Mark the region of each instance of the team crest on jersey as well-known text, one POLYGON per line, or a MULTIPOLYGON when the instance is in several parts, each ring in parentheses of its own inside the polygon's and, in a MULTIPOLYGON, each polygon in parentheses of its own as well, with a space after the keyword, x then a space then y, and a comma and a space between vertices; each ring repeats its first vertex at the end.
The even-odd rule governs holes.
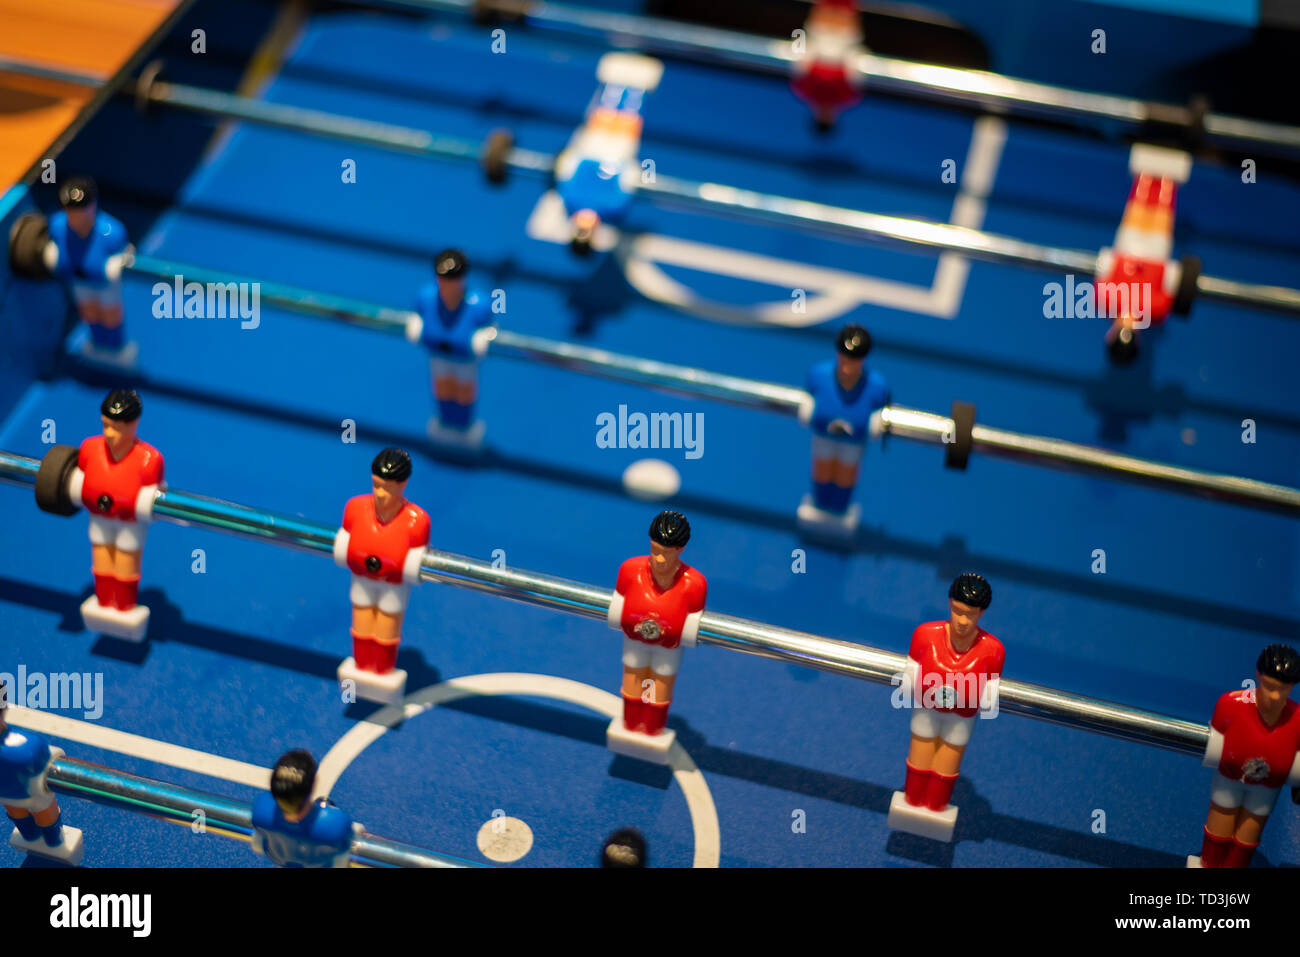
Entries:
POLYGON ((1243 779, 1247 782, 1252 783, 1265 780, 1270 776, 1271 770, 1270 766, 1267 761, 1261 758, 1252 758, 1245 762, 1243 766, 1243 779))

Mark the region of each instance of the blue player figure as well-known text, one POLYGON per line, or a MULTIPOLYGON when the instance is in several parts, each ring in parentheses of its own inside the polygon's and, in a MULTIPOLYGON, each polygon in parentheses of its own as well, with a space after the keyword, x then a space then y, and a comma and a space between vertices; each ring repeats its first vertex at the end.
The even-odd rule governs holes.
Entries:
POLYGON ((423 344, 431 353, 431 380, 437 411, 428 424, 429 435, 436 443, 476 449, 483 443, 484 423, 474 418, 478 387, 478 365, 493 334, 494 324, 489 303, 475 291, 465 289, 469 263, 464 253, 456 249, 446 249, 433 260, 436 280, 425 285, 419 293, 416 308, 418 319, 412 318, 406 330, 408 340, 423 344))
POLYGON ((273 767, 270 791, 259 795, 253 806, 253 849, 281 867, 343 868, 349 866, 350 850, 354 836, 362 830, 347 813, 331 804, 324 798, 312 800, 317 764, 309 752, 298 749, 282 755, 273 767))
POLYGON ((860 510, 857 504, 850 504, 867 438, 881 434, 880 409, 890 403, 890 390, 883 376, 864 365, 871 348, 871 337, 864 327, 851 324, 843 328, 837 338, 837 358, 819 363, 809 371, 806 384, 811 399, 800 412, 800 421, 810 426, 812 434, 812 492, 804 498, 798 509, 799 525, 809 530, 852 536, 857 527, 860 510))
POLYGON ((555 167, 556 188, 569 219, 571 248, 580 255, 590 254, 602 223, 617 224, 623 218, 639 185, 642 173, 639 156, 643 122, 640 112, 645 96, 657 87, 663 72, 663 64, 651 58, 629 53, 607 53, 598 62, 597 75, 599 86, 587 110, 584 122, 557 157, 555 167))
POLYGON ((45 265, 52 275, 68 284, 81 319, 86 323, 90 335, 82 353, 89 359, 122 367, 132 367, 138 348, 126 339, 123 317, 121 272, 131 262, 134 252, 122 222, 99 209, 96 183, 87 177, 74 177, 63 184, 59 191, 61 210, 50 217, 48 225, 49 237, 43 256, 45 265))
POLYGON ((81 861, 84 849, 81 830, 62 825, 59 805, 47 782, 48 773, 53 763, 64 752, 50 746, 43 737, 31 731, 12 729, 7 726, 8 688, 0 684, 0 803, 15 826, 8 842, 17 850, 77 866, 81 861))

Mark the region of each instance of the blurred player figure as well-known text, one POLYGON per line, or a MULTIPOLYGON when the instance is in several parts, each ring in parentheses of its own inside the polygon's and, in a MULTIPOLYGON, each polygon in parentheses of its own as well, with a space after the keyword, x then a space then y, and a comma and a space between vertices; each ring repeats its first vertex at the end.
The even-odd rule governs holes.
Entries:
POLYGON ((581 256, 590 253, 601 223, 617 224, 623 218, 642 179, 639 157, 643 120, 640 112, 645 96, 656 88, 663 74, 663 64, 653 58, 627 53, 606 53, 597 66, 598 88, 587 110, 585 120, 555 161, 556 189, 564 204, 572 231, 571 248, 581 256))
POLYGON ((85 353, 88 358, 125 366, 133 365, 137 349, 126 340, 123 317, 121 272, 132 261, 133 251, 122 223, 99 209, 97 187, 92 179, 76 177, 65 182, 59 190, 61 209, 49 218, 49 239, 44 252, 44 264, 53 276, 69 284, 80 317, 87 325, 90 336, 85 353))
POLYGON ((684 646, 694 646, 707 594, 707 581, 703 575, 680 559, 690 536, 690 525, 683 514, 665 509, 657 515, 649 528, 650 554, 627 559, 620 567, 608 616, 608 625, 623 632, 623 719, 612 721, 606 734, 610 748, 619 753, 665 764, 675 735, 665 726, 684 646))
POLYGON ((419 317, 408 329, 408 337, 423 344, 431 354, 431 379, 437 411, 429 423, 429 436, 437 442, 476 447, 481 444, 484 426, 474 418, 478 387, 478 365, 489 340, 482 333, 494 325, 489 303, 476 292, 465 287, 470 262, 459 249, 445 249, 434 258, 435 279, 420 291, 416 307, 419 317))
POLYGON ((1239 868, 1248 867, 1282 787, 1300 785, 1300 706, 1288 697, 1300 678, 1300 653, 1283 643, 1266 646, 1256 662, 1256 687, 1224 693, 1219 699, 1210 722, 1210 733, 1203 763, 1217 770, 1212 781, 1210 807, 1203 830, 1203 842, 1200 858, 1188 858, 1190 866, 1239 868))
POLYGON ((280 757, 272 770, 270 791, 259 794, 254 803, 252 815, 254 851, 265 856, 279 867, 343 868, 349 866, 350 850, 354 835, 362 829, 346 813, 322 798, 313 800, 317 765, 312 755, 304 750, 293 750, 280 757))
POLYGON ((425 511, 405 498, 404 492, 413 470, 410 457, 404 450, 387 447, 372 460, 372 493, 353 497, 345 507, 343 521, 335 540, 334 553, 336 562, 352 571, 350 598, 352 606, 351 634, 354 654, 338 668, 339 681, 354 680, 360 698, 388 703, 400 700, 404 692, 406 673, 395 666, 411 585, 420 582, 420 568, 429 539, 431 521, 425 511))
POLYGON ((143 402, 134 390, 115 389, 106 396, 100 408, 103 433, 83 440, 79 450, 76 469, 72 472, 70 493, 88 509, 94 593, 81 607, 86 627, 122 638, 139 641, 147 627, 149 608, 138 604, 143 551, 155 493, 164 486, 164 461, 160 451, 137 437, 143 402))
POLYGON ((880 434, 882 428, 878 411, 890 402, 889 387, 883 375, 864 366, 872 345, 870 334, 860 325, 848 325, 837 335, 837 358, 819 363, 809 371, 805 386, 811 401, 800 413, 800 419, 812 432, 812 490, 797 509, 800 524, 810 530, 852 534, 858 523, 859 507, 850 504, 867 438, 880 434))
POLYGON ((950 840, 958 810, 949 803, 978 712, 989 718, 997 714, 998 688, 1005 658, 1003 644, 977 624, 991 602, 991 586, 981 575, 967 573, 959 575, 949 588, 949 620, 924 623, 914 630, 899 693, 902 705, 911 709, 910 736, 904 790, 893 795, 888 822, 891 828, 946 841, 950 840))
POLYGON ((1098 315, 1112 321, 1105 338, 1112 361, 1121 364, 1130 362, 1137 354, 1136 331, 1163 323, 1171 311, 1184 314, 1189 310, 1200 264, 1193 256, 1180 263, 1172 258, 1176 189, 1190 177, 1191 156, 1184 152, 1137 143, 1131 149, 1129 166, 1134 181, 1113 247, 1100 250, 1094 289, 1098 315))
POLYGON ((8 842, 15 848, 31 854, 54 859, 76 866, 82 859, 84 846, 80 830, 62 825, 59 805, 47 782, 48 771, 62 751, 52 749, 43 737, 31 731, 12 729, 7 725, 8 687, 0 683, 0 803, 15 827, 8 842))
POLYGON ((793 92, 811 108, 818 130, 827 133, 833 128, 839 114, 860 100, 861 73, 855 59, 863 50, 863 39, 859 14, 855 0, 816 0, 805 24, 806 47, 795 59, 795 73, 792 83, 793 92))

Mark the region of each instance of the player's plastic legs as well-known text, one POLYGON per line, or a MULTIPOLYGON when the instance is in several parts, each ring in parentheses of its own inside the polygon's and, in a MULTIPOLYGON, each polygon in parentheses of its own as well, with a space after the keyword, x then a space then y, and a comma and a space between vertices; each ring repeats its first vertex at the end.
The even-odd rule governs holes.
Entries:
POLYGON ((1203 830, 1203 842, 1201 852, 1201 866, 1206 868, 1215 867, 1224 867, 1229 851, 1234 843, 1232 838, 1214 834, 1206 826, 1203 830))
POLYGON ((473 422, 474 408, 473 404, 466 405, 453 400, 439 401, 439 418, 444 427, 462 430, 468 429, 473 422))
POLYGON ((1229 868, 1243 868, 1248 867, 1259 842, 1247 844, 1234 837, 1227 850, 1223 866, 1229 868))
POLYGON ((931 778, 931 771, 917 768, 910 762, 906 762, 906 773, 904 789, 904 796, 908 803, 916 807, 925 806, 931 778))
POLYGON ((120 610, 127 611, 135 608, 138 603, 138 596, 140 577, 115 579, 114 586, 115 606, 120 610))
POLYGON ((643 725, 642 730, 647 734, 653 736, 662 733, 665 727, 671 701, 643 703, 643 725))
POLYGON ((623 703, 623 717, 624 727, 630 731, 644 731, 644 710, 643 703, 639 695, 628 695, 625 691, 622 695, 623 703))
POLYGON ((21 816, 14 816, 15 809, 6 808, 7 813, 23 839, 30 842, 36 840, 41 831, 40 827, 32 816, 25 811, 21 811, 21 816))
POLYGON ((373 657, 371 653, 373 641, 369 636, 359 634, 356 630, 352 630, 351 634, 353 646, 353 659, 358 669, 369 671, 373 669, 373 657))
POLYGON ((386 674, 394 670, 401 639, 391 640, 381 640, 377 639, 371 639, 373 666, 372 670, 378 674, 386 674))
POLYGON ((96 599, 103 608, 116 608, 117 593, 116 580, 111 574, 93 573, 94 586, 96 599))
POLYGON ((959 775, 955 773, 951 774, 943 774, 932 769, 930 776, 930 781, 926 796, 926 803, 930 810, 937 811, 943 811, 950 802, 953 791, 959 775))

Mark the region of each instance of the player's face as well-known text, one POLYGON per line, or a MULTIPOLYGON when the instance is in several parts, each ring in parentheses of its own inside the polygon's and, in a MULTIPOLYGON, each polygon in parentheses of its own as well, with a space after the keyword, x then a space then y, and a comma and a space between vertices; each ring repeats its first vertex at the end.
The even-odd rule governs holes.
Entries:
POLYGON ((864 360, 842 354, 837 354, 837 376, 843 382, 856 382, 861 374, 864 360))
POLYGON ((1294 685, 1285 683, 1275 678, 1257 673, 1256 703, 1261 716, 1267 724, 1273 724, 1278 720, 1294 685))
POLYGON ((406 482, 399 482, 372 475, 372 487, 376 511, 382 514, 395 509, 403 499, 406 482))
POLYGON ((97 210, 97 205, 92 203, 81 207, 67 209, 68 223, 77 234, 83 236, 89 233, 93 226, 97 210))
POLYGON ((675 575, 681 564, 681 555, 684 549, 664 546, 652 540, 650 561, 653 575, 660 580, 666 580, 675 575))
POLYGON ((138 420, 131 422, 123 422, 110 419, 105 416, 101 416, 105 439, 110 448, 117 452, 130 447, 136 437, 138 426, 138 420))
POLYGON ((973 637, 977 630, 979 620, 984 610, 950 598, 950 630, 956 636, 964 640, 973 637))
POLYGON ((455 278, 438 277, 439 294, 444 300, 451 303, 457 303, 463 298, 466 282, 464 276, 455 278))

